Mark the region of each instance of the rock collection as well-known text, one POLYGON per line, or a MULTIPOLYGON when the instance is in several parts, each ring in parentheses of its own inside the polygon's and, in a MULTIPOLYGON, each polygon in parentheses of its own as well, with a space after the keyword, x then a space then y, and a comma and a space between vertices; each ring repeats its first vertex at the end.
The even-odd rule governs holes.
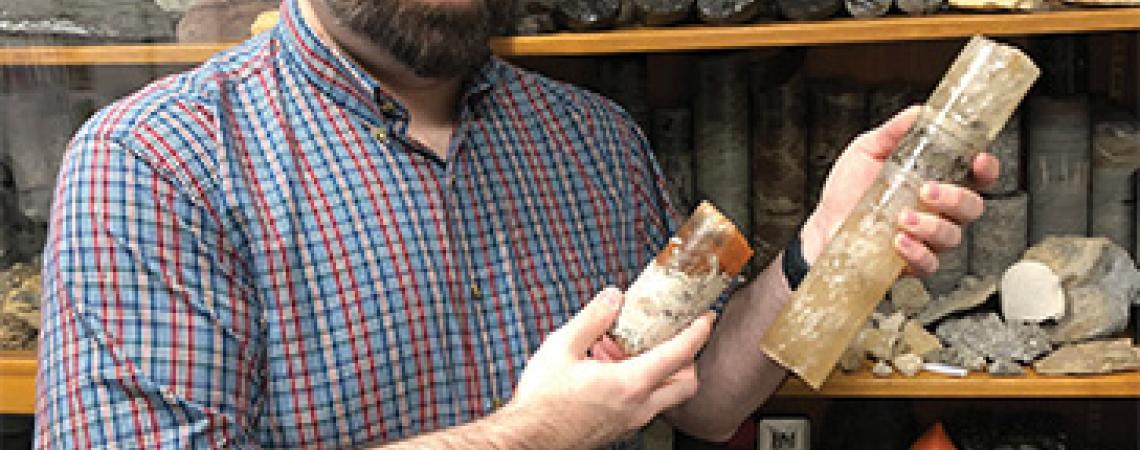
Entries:
POLYGON ((37 266, 19 263, 0 271, 0 350, 30 350, 35 348, 40 324, 40 316, 41 280, 37 266))

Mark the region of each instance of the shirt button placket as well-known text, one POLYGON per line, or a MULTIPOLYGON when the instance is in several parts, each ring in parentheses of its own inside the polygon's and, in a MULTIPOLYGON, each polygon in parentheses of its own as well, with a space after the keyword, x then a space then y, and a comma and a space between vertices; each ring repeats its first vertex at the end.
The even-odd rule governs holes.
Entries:
POLYGON ((378 126, 373 126, 370 130, 372 135, 379 143, 383 144, 387 144, 389 141, 389 136, 387 131, 384 127, 378 126))

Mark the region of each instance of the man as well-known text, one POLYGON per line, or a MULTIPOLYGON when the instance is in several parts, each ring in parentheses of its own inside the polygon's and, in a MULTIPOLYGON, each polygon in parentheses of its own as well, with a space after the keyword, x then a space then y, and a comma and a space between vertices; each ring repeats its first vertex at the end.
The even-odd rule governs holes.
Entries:
MULTIPOLYGON (((606 285, 626 286, 676 226, 646 143, 630 119, 609 101, 490 58, 485 42, 509 8, 504 0, 285 0, 279 27, 215 58, 198 69, 160 81, 100 112, 78 132, 63 163, 45 261, 44 331, 38 391, 37 446, 44 448, 138 447, 265 448, 390 446, 396 448, 591 448, 616 442, 661 413, 690 435, 722 440, 782 381, 785 371, 763 357, 754 346, 790 292, 778 262, 733 295, 713 332, 711 315, 701 318, 673 339, 646 354, 625 360, 603 336, 622 303, 620 292, 606 285)), ((805 261, 812 262, 914 117, 912 110, 856 140, 837 164, 820 203, 800 234, 805 261)), ((898 250, 918 273, 935 270, 934 250, 958 244, 961 224, 981 214, 981 199, 966 188, 933 184, 924 189, 925 212, 901 216, 898 250)), ((984 155, 975 162, 975 176, 982 182, 996 178, 996 160, 984 155)))

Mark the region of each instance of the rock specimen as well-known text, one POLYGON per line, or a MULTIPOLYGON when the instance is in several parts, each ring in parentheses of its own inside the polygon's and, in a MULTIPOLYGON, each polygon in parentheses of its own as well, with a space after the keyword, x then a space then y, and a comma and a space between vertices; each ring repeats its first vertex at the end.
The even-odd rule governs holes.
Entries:
POLYGON ((949 4, 953 9, 988 11, 1003 11, 1007 10, 1022 11, 1035 11, 1046 10, 1055 8, 1056 2, 1053 0, 949 0, 949 4))
POLYGON ((1032 324, 1008 323, 1004 322, 994 313, 972 315, 956 319, 948 319, 938 326, 935 334, 951 347, 961 350, 968 350, 983 356, 992 361, 1005 360, 1029 362, 1051 350, 1052 346, 1048 333, 1040 327, 1032 324))
POLYGON ((612 26, 618 18, 623 3, 619 0, 559 0, 555 16, 561 24, 570 29, 580 31, 606 28, 612 26))
POLYGON ((924 282, 931 293, 938 295, 949 293, 957 287, 968 272, 970 258, 969 253, 970 245, 969 241, 970 237, 968 233, 963 233, 962 240, 958 246, 938 254, 938 268, 936 272, 925 277, 924 282))
POLYGON ((913 377, 922 369, 923 359, 917 355, 908 353, 894 357, 891 362, 893 366, 901 374, 908 377, 913 377))
POLYGON ((886 14, 892 4, 892 0, 845 0, 844 4, 846 11, 854 17, 861 18, 870 18, 882 16, 886 14))
POLYGON ((644 57, 636 56, 617 56, 602 59, 599 65, 599 78, 602 84, 601 90, 604 95, 619 104, 634 120, 642 130, 648 130, 650 126, 650 112, 647 97, 647 81, 646 62, 644 57))
POLYGON ((924 354, 924 360, 932 364, 941 364, 953 367, 958 367, 970 371, 978 371, 986 369, 986 358, 969 349, 963 349, 948 347, 944 347, 924 354))
POLYGON ((677 108, 673 109, 659 109, 654 112, 652 139, 660 167, 669 186, 671 200, 679 211, 690 211, 695 205, 693 171, 693 126, 691 109, 686 108, 677 108))
POLYGON ((1140 370, 1140 347, 1134 347, 1129 339, 1108 340, 1092 341, 1064 346, 1036 362, 1034 366, 1038 373, 1050 375, 1085 374, 1096 374, 1130 370, 1140 370))
POLYGON ((1088 235, 1088 202, 1090 182, 1090 148, 1089 103, 1084 95, 1062 97, 1036 96, 1028 100, 1029 142, 1027 162, 1028 186, 1030 201, 1030 244, 1035 244, 1049 235, 1088 235))
POLYGON ((160 0, 161 6, 152 0, 83 0, 61 1, 26 0, 5 0, 0 8, 0 34, 22 36, 64 37, 84 41, 130 41, 134 42, 169 41, 173 39, 176 14, 173 10, 181 7, 165 0, 160 0))
POLYGON ((57 76, 62 79, 62 75, 48 73, 43 75, 53 77, 22 92, 0 93, 0 109, 21 112, 17 114, 6 114, 0 130, 7 143, 7 151, 22 214, 37 222, 46 223, 49 216, 51 201, 60 164, 69 138, 84 118, 75 116, 75 99, 62 90, 46 87, 57 76), (42 130, 52 130, 46 133, 42 130))
POLYGON ((987 372, 993 375, 1010 376, 1018 376, 1024 374, 1024 369, 1019 364, 1007 359, 998 359, 991 363, 987 368, 987 372))
POLYGON ((952 313, 967 310, 985 303, 990 296, 997 292, 998 279, 994 277, 987 277, 980 279, 968 276, 963 278, 960 284, 960 288, 932 302, 921 312, 916 316, 916 320, 925 325, 929 325, 952 313))
MULTIPOLYGON (((1064 317, 1048 330, 1055 342, 1071 342, 1106 336, 1120 331, 1127 327, 1129 308, 1140 292, 1140 273, 1126 251, 1104 238, 1064 237, 1050 237, 1027 251, 1024 258, 1013 267, 1026 264, 1042 266, 1060 281, 1061 296, 1065 305, 1064 317)), ((1003 278, 1002 310, 1024 311, 1033 309, 1033 303, 1056 303, 1058 293, 1048 287, 1049 280, 1044 274, 1037 278, 1025 276, 1007 282, 1003 278)))
POLYGON ((806 214, 805 198, 806 176, 805 166, 807 158, 803 78, 798 74, 799 60, 797 55, 785 53, 753 65, 750 72, 750 88, 752 97, 751 132, 752 176, 752 225, 754 249, 758 252, 755 261, 756 267, 764 267, 779 253, 798 230, 806 214))
POLYGON ((0 350, 22 350, 33 349, 36 343, 40 321, 41 278, 36 268, 30 265, 17 263, 5 271, 0 271, 0 350))
POLYGON ((900 332, 904 323, 907 321, 905 316, 902 313, 897 312, 890 314, 877 317, 873 314, 876 323, 876 327, 882 330, 894 333, 900 332))
POLYGON ((262 12, 278 10, 279 2, 267 0, 195 0, 178 24, 177 34, 179 42, 194 43, 229 42, 241 42, 250 36, 251 25, 262 12))
POLYGON ((908 317, 913 317, 923 310, 930 303, 931 299, 930 295, 920 279, 913 277, 902 277, 895 283, 890 292, 890 302, 894 309, 902 313, 908 317))
POLYGON ((658 26, 667 25, 682 21, 689 17, 694 1, 692 0, 634 0, 633 2, 642 17, 643 24, 651 26, 658 26))
POLYGON ((927 331, 919 322, 911 320, 907 322, 902 331, 900 346, 902 352, 910 353, 918 355, 925 355, 943 348, 941 341, 935 336, 927 331))
POLYGON ((1013 265, 1002 275, 1001 292, 1002 312, 1004 317, 1013 321, 1038 323, 1048 320, 1061 319, 1065 313, 1065 296, 1060 278, 1049 266, 1037 261, 1024 261, 1013 265))
POLYGON ((896 0, 896 3, 899 9, 910 15, 924 15, 933 13, 939 11, 944 6, 944 0, 896 0))
POLYGON ((1022 189, 1023 182, 1022 177, 1022 148, 1021 129, 1022 115, 1018 112, 1006 125, 988 150, 999 159, 1001 169, 998 178, 993 185, 982 191, 987 194, 1004 195, 1014 194, 1022 189))
POLYGON ((843 0, 776 0, 780 11, 783 16, 789 19, 796 20, 820 20, 833 16, 843 8, 843 0))
POLYGON ((809 88, 811 127, 808 133, 808 192, 806 200, 809 209, 817 204, 827 175, 836 160, 849 143, 866 128, 866 93, 861 89, 846 83, 834 81, 820 81, 811 84, 809 88))
POLYGON ((880 360, 875 363, 872 369, 872 372, 874 376, 882 378, 890 377, 894 373, 894 369, 884 360, 880 360))
POLYGON ((1132 249, 1135 229, 1136 211, 1134 173, 1140 165, 1140 121, 1123 111, 1102 107, 1097 109, 1093 130, 1092 145, 1092 182, 1090 204, 1090 231, 1093 236, 1102 236, 1127 249, 1132 249))
POLYGON ((745 57, 738 53, 704 55, 699 61, 697 68, 697 89, 695 103, 695 159, 696 191, 713 203, 741 229, 745 236, 750 236, 750 206, 751 194, 750 157, 748 112, 749 96, 745 94, 748 88, 748 75, 745 57))
POLYGON ((764 0, 696 0, 698 16, 704 22, 712 24, 728 24, 749 22, 761 12, 764 0))
POLYGON ((896 345, 899 338, 899 333, 875 328, 871 328, 864 330, 861 334, 860 345, 867 354, 877 359, 891 359, 895 354, 896 345))
POLYGON ((1027 247, 1028 237, 1028 196, 1023 192, 1005 196, 986 196, 985 201, 985 209, 982 216, 969 227, 969 270, 971 274, 982 277, 989 276, 1000 277, 1008 267, 1019 259, 1027 247))

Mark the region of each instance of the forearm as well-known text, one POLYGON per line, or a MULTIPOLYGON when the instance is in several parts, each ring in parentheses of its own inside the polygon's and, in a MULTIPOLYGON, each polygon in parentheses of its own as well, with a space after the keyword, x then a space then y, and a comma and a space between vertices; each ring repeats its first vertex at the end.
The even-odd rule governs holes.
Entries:
POLYGON ((585 447, 581 429, 577 435, 555 419, 555 415, 521 408, 514 405, 508 405, 493 414, 466 424, 429 433, 379 447, 379 450, 445 449, 492 449, 496 450, 565 449, 585 447))
POLYGON ((697 395, 665 414, 672 424, 688 434, 711 441, 722 441, 729 438, 741 422, 769 397, 785 378, 786 370, 765 356, 759 349, 761 338, 779 313, 791 293, 781 269, 781 255, 763 272, 749 284, 735 293, 728 303, 708 343, 697 361, 699 387, 697 395))

